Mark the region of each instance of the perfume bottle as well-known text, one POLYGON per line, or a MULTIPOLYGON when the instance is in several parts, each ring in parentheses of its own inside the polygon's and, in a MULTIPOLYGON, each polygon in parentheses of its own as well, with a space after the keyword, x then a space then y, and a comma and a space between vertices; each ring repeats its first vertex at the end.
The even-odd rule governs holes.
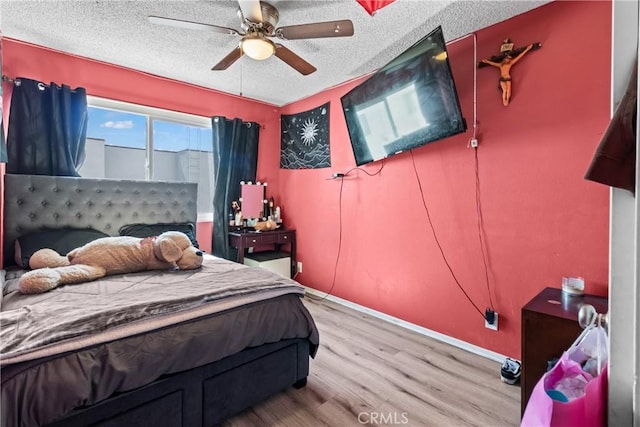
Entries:
POLYGON ((280 224, 282 221, 281 222, 280 212, 280 208, 279 206, 275 208, 274 219, 276 223, 280 224))
POLYGON ((267 199, 264 199, 263 201, 264 205, 262 218, 268 218, 271 214, 271 210, 269 206, 269 203, 267 199))

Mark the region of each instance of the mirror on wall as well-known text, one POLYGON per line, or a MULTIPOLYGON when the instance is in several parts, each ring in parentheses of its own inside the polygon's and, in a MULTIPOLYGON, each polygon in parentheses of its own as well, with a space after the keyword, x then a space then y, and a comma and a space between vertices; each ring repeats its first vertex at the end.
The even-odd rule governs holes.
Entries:
POLYGON ((258 182, 254 183, 248 182, 249 183, 241 182, 241 194, 240 205, 242 217, 246 219, 255 218, 260 218, 264 208, 264 203, 266 203, 265 196, 265 188, 267 184, 258 182))

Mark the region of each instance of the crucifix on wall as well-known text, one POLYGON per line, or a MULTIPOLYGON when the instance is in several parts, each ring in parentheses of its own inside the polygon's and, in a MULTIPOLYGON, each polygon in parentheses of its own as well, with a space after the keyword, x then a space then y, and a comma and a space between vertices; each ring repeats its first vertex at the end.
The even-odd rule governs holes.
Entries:
POLYGON ((504 40, 500 50, 500 54, 489 59, 483 59, 478 65, 478 67, 491 66, 498 68, 500 72, 499 86, 502 91, 502 101, 504 106, 508 106, 511 95, 512 78, 510 74, 511 67, 523 57, 527 52, 538 49, 543 45, 540 43, 534 43, 522 48, 513 48, 514 44, 508 38, 504 40))

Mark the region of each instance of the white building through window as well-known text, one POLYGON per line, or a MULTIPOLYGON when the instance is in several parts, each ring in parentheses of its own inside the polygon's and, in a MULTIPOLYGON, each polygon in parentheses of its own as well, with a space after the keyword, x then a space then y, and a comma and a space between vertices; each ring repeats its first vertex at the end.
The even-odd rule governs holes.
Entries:
POLYGON ((213 184, 213 155, 211 122, 209 118, 88 96, 88 123, 85 161, 78 171, 82 177, 180 182, 196 182, 198 186, 198 220, 212 220, 213 184))

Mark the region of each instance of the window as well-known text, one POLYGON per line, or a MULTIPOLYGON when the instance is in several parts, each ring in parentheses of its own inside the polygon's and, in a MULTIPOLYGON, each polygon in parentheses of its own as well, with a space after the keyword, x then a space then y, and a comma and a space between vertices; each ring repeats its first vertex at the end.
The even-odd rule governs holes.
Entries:
POLYGON ((200 220, 210 220, 212 216, 213 185, 213 163, 211 118, 202 117, 93 97, 89 97, 86 158, 79 172, 81 176, 96 178, 129 179, 180 182, 196 182, 198 186, 198 216, 200 220))

